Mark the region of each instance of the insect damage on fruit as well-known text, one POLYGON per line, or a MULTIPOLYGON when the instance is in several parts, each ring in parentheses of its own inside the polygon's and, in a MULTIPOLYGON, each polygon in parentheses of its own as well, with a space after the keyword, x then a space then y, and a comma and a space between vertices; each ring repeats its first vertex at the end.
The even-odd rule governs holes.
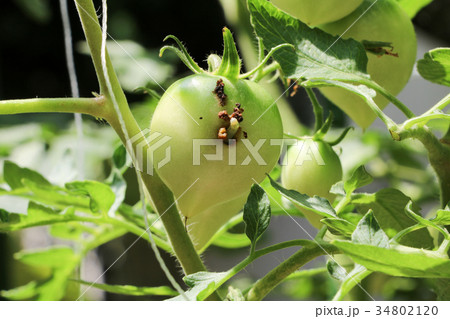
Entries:
POLYGON ((220 106, 225 106, 226 102, 227 96, 224 91, 224 87, 225 85, 222 79, 220 79, 216 82, 216 86, 213 92, 217 97, 220 106))
MULTIPOLYGON (((225 125, 220 128, 218 134, 218 138, 224 140, 226 143, 228 139, 233 139, 233 138, 237 139, 241 130, 239 123, 243 121, 243 115, 244 109, 242 108, 240 103, 235 103, 236 107, 233 110, 233 112, 230 116, 226 110, 221 111, 218 113, 218 117, 226 122, 225 125)), ((245 138, 247 138, 247 134, 245 132, 245 138)))

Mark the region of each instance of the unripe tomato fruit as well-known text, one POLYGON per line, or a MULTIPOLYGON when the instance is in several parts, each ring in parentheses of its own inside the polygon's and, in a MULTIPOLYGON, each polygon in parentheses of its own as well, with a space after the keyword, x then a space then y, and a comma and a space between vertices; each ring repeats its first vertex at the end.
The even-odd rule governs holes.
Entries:
MULTIPOLYGON (((323 30, 334 35, 339 35, 343 34, 343 38, 353 38, 359 41, 365 40, 374 41, 390 42, 394 48, 393 52, 398 54, 398 57, 386 55, 379 57, 373 54, 368 53, 368 61, 367 70, 373 80, 393 95, 397 95, 403 88, 409 80, 416 58, 417 43, 413 26, 409 17, 395 1, 389 0, 379 0, 373 5, 374 0, 364 0, 362 5, 350 15, 338 21, 318 27, 323 30), (353 27, 347 29, 354 23, 353 27)), ((362 128, 367 128, 374 120, 376 116, 361 98, 343 89, 337 88, 322 88, 321 92, 331 101, 342 109, 362 128)), ((374 101, 382 109, 388 104, 388 100, 378 93, 374 101)))
POLYGON ((274 5, 305 23, 309 25, 314 26, 331 22, 338 20, 346 16, 352 12, 361 4, 363 0, 288 0, 270 0, 274 5))
MULTIPOLYGON (((171 138, 166 144, 155 149, 153 156, 154 166, 161 178, 174 194, 180 212, 189 219, 222 203, 227 202, 248 193, 253 183, 262 181, 275 165, 279 157, 281 149, 281 145, 271 145, 271 139, 283 139, 283 130, 280 115, 274 101, 259 84, 246 80, 229 80, 225 77, 203 73, 186 77, 172 84, 162 97, 156 109, 151 122, 151 133, 158 132, 171 138), (226 139, 222 140, 217 137, 226 124, 226 120, 219 117, 219 112, 226 111, 228 115, 232 115, 236 107, 243 109, 242 120, 239 124, 239 129, 235 136, 235 143, 226 139), (258 163, 248 149, 248 145, 257 146, 259 142, 258 153, 263 161, 258 163), (158 168, 158 163, 165 160, 167 147, 170 147, 170 160, 164 165, 158 168), (225 93, 226 98, 220 99, 221 93, 225 93), (204 145, 212 142, 218 145, 204 145), (224 152, 220 156, 220 147, 224 152), (216 158, 210 158, 216 154, 216 158)), ((159 141, 155 139, 150 145, 159 141)))
MULTIPOLYGON (((290 147, 286 154, 287 165, 282 166, 281 181, 284 188, 294 190, 312 197, 316 195, 327 199, 332 203, 335 198, 334 194, 330 193, 331 186, 340 181, 343 175, 341 163, 339 158, 330 145, 322 141, 315 141, 311 139, 305 139, 290 147)), ((321 228, 320 220, 322 217, 308 210, 300 208, 301 211, 314 227, 321 228)))
POLYGON ((194 216, 188 219, 187 224, 187 228, 192 239, 194 245, 197 250, 199 250, 204 247, 213 236, 220 228, 223 225, 228 221, 242 209, 246 202, 250 191, 247 191, 240 196, 233 199, 219 204, 205 210, 200 214, 194 216))

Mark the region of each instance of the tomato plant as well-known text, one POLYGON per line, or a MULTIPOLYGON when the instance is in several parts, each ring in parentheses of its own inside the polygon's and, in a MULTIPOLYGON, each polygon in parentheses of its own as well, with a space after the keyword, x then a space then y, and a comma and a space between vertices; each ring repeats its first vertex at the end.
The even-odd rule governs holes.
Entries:
MULTIPOLYGON (((368 300, 374 295, 393 300, 405 298, 405 286, 410 300, 447 300, 450 275, 450 116, 445 108, 450 104, 450 95, 429 97, 437 102, 419 115, 395 96, 408 80, 415 62, 416 40, 411 18, 431 0, 406 1, 374 0, 352 1, 298 1, 298 13, 278 9, 289 2, 256 0, 221 0, 229 27, 222 28, 223 54, 210 53, 203 69, 186 50, 196 41, 211 43, 195 34, 185 45, 172 34, 166 37, 176 44, 163 46, 158 55, 131 41, 107 42, 108 34, 115 26, 125 33, 140 25, 133 22, 122 28, 126 14, 108 16, 107 0, 102 1, 101 22, 92 0, 74 0, 87 44, 79 50, 91 56, 100 89, 91 96, 79 98, 65 0, 61 0, 68 68, 73 97, 36 97, 0 100, 1 121, 14 114, 82 113, 75 118, 77 138, 69 126, 57 128, 39 123, 0 128, 0 158, 3 168, 0 183, 0 231, 7 234, 0 253, 0 264, 9 262, 7 276, 17 281, 2 287, 5 270, 0 270, 0 297, 11 300, 101 299, 87 294, 92 287, 114 294, 154 299, 185 300, 260 300, 273 298, 272 292, 279 286, 277 299, 368 300), (108 271, 119 264, 138 267, 117 274, 142 276, 141 269, 162 270, 155 280, 162 286, 118 285, 125 277, 106 277, 106 283, 99 282, 108 271), (319 90, 348 114, 363 130, 341 125, 316 95, 319 90), (150 243, 151 269, 144 265, 145 245, 134 264, 131 257, 117 263, 140 239, 150 243), (97 254, 104 263, 99 276, 78 271, 97 254), (406 118, 395 120, 382 110, 390 101, 406 118), (252 272, 261 257, 270 254, 277 263, 264 263, 264 272, 252 272), (374 130, 369 127, 376 116, 383 122, 386 131, 374 130), (308 123, 304 110, 312 105, 314 123, 308 123), (307 125, 279 106, 292 107, 307 125), (47 246, 29 251, 31 243, 45 242, 47 246), (303 101, 293 103, 291 97, 305 92, 303 101), (175 66, 178 58, 193 74, 175 66), (128 247, 123 235, 135 236, 128 247), (108 258, 117 252, 117 258, 109 265, 108 258), (294 251, 287 258, 285 248, 294 251)), ((418 74, 435 85, 450 86, 449 47, 430 50, 417 63, 418 74)), ((159 7, 151 2, 152 15, 159 7)), ((174 11, 187 4, 179 2, 174 11)), ((149 31, 147 37, 158 38, 149 31)))

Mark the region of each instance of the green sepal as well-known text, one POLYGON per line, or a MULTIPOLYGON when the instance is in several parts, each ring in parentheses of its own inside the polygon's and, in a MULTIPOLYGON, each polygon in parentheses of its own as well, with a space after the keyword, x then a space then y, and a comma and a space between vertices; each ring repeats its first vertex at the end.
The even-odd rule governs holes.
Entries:
POLYGON ((188 53, 186 48, 178 38, 172 35, 167 35, 163 41, 165 41, 168 39, 173 39, 177 44, 179 48, 179 49, 173 46, 165 46, 160 49, 160 54, 159 52, 160 57, 163 55, 166 50, 170 50, 174 52, 182 61, 187 67, 195 73, 199 74, 200 73, 204 73, 204 71, 193 59, 188 53))
POLYGON ((354 127, 347 127, 340 135, 340 136, 333 141, 327 142, 330 146, 335 146, 337 145, 345 138, 349 131, 354 129, 354 127))
POLYGON ((320 129, 314 134, 313 139, 316 140, 321 140, 329 130, 331 128, 334 117, 333 113, 330 111, 328 116, 326 120, 320 129))
POLYGON ((231 32, 228 28, 224 27, 223 30, 224 48, 222 60, 220 65, 218 69, 213 73, 215 74, 223 76, 231 80, 233 79, 237 79, 239 76, 241 68, 241 61, 239 57, 237 49, 231 32))

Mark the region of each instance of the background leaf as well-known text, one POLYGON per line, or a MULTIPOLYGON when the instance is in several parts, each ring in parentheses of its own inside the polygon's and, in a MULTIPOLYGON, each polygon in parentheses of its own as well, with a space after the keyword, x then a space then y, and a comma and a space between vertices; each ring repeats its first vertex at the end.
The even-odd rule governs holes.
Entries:
POLYGON ((368 210, 370 211, 361 219, 352 235, 352 242, 360 244, 372 245, 378 247, 389 248, 389 238, 380 227, 376 219, 375 218, 372 210, 368 210))
POLYGON ((433 222, 438 225, 443 225, 445 226, 450 225, 450 210, 447 210, 441 209, 437 211, 436 216, 435 218, 431 220, 433 222))
POLYGON ((372 183, 373 181, 373 177, 369 174, 367 172, 364 166, 360 166, 354 171, 352 175, 344 184, 344 189, 347 194, 352 193, 357 189, 372 183))
POLYGON ((310 197, 306 194, 302 194, 294 190, 288 190, 283 187, 277 183, 269 176, 272 187, 282 194, 281 195, 290 200, 294 203, 302 207, 315 212, 325 217, 336 218, 336 213, 331 205, 327 199, 318 196, 310 197))
POLYGON ((421 76, 425 79, 432 82, 443 85, 450 86, 450 48, 439 48, 428 51, 423 58, 417 62, 417 68, 421 76))
POLYGON ((25 179, 32 181, 39 185, 50 185, 50 183, 41 175, 35 171, 27 168, 23 168, 10 161, 5 161, 3 169, 4 173, 4 179, 12 189, 16 189, 25 187, 22 180, 25 179))
POLYGON ((332 243, 342 250, 346 254, 350 257, 357 263, 362 265, 369 270, 382 272, 394 276, 433 278, 450 278, 450 260, 447 258, 440 258, 428 255, 422 250, 413 248, 395 249, 390 249, 372 246, 373 245, 358 244, 345 241, 333 241, 332 243))
POLYGON ((324 224, 327 225, 329 231, 334 234, 339 235, 343 235, 347 237, 350 237, 354 231, 356 227, 356 225, 351 223, 351 222, 341 218, 325 218, 320 221, 324 224))
MULTIPOLYGON (((391 238, 398 232, 415 224, 405 213, 404 210, 406 206, 411 199, 398 190, 390 188, 386 188, 381 190, 374 194, 360 194, 352 200, 352 203, 356 205, 358 211, 363 212, 372 209, 373 213, 384 232, 391 238)), ((402 238, 401 243, 408 246, 419 248, 429 248, 433 247, 433 241, 427 229, 422 229, 406 235, 402 238)), ((420 209, 415 205, 415 212, 420 209)))
POLYGON ((42 250, 34 251, 23 251, 15 254, 14 257, 18 260, 29 265, 34 266, 44 266, 52 268, 59 268, 63 267, 67 264, 73 262, 75 259, 75 255, 72 249, 68 247, 50 247, 52 248, 42 250))
POLYGON ((109 186, 99 182, 95 181, 77 181, 77 182, 66 183, 66 188, 72 191, 89 196, 90 200, 90 208, 92 212, 97 213, 101 213, 107 215, 110 209, 115 201, 115 195, 109 186))
MULTIPOLYGON (((197 273, 189 275, 184 278, 185 283, 191 288, 184 294, 191 300, 203 300, 207 297, 216 289, 216 285, 220 285, 220 283, 224 278, 228 276, 228 272, 197 272, 197 273)), ((169 300, 185 301, 183 296, 180 295, 176 297, 169 300)))
POLYGON ((266 0, 249 0, 248 3, 251 16, 251 20, 258 37, 262 38, 265 48, 268 50, 281 44, 288 43, 293 45, 297 49, 285 48, 281 49, 274 53, 273 57, 280 65, 287 78, 325 79, 338 80, 352 80, 357 81, 370 78, 366 72, 366 68, 368 59, 363 45, 352 39, 344 40, 324 32, 317 28, 312 28, 278 9, 266 0))

